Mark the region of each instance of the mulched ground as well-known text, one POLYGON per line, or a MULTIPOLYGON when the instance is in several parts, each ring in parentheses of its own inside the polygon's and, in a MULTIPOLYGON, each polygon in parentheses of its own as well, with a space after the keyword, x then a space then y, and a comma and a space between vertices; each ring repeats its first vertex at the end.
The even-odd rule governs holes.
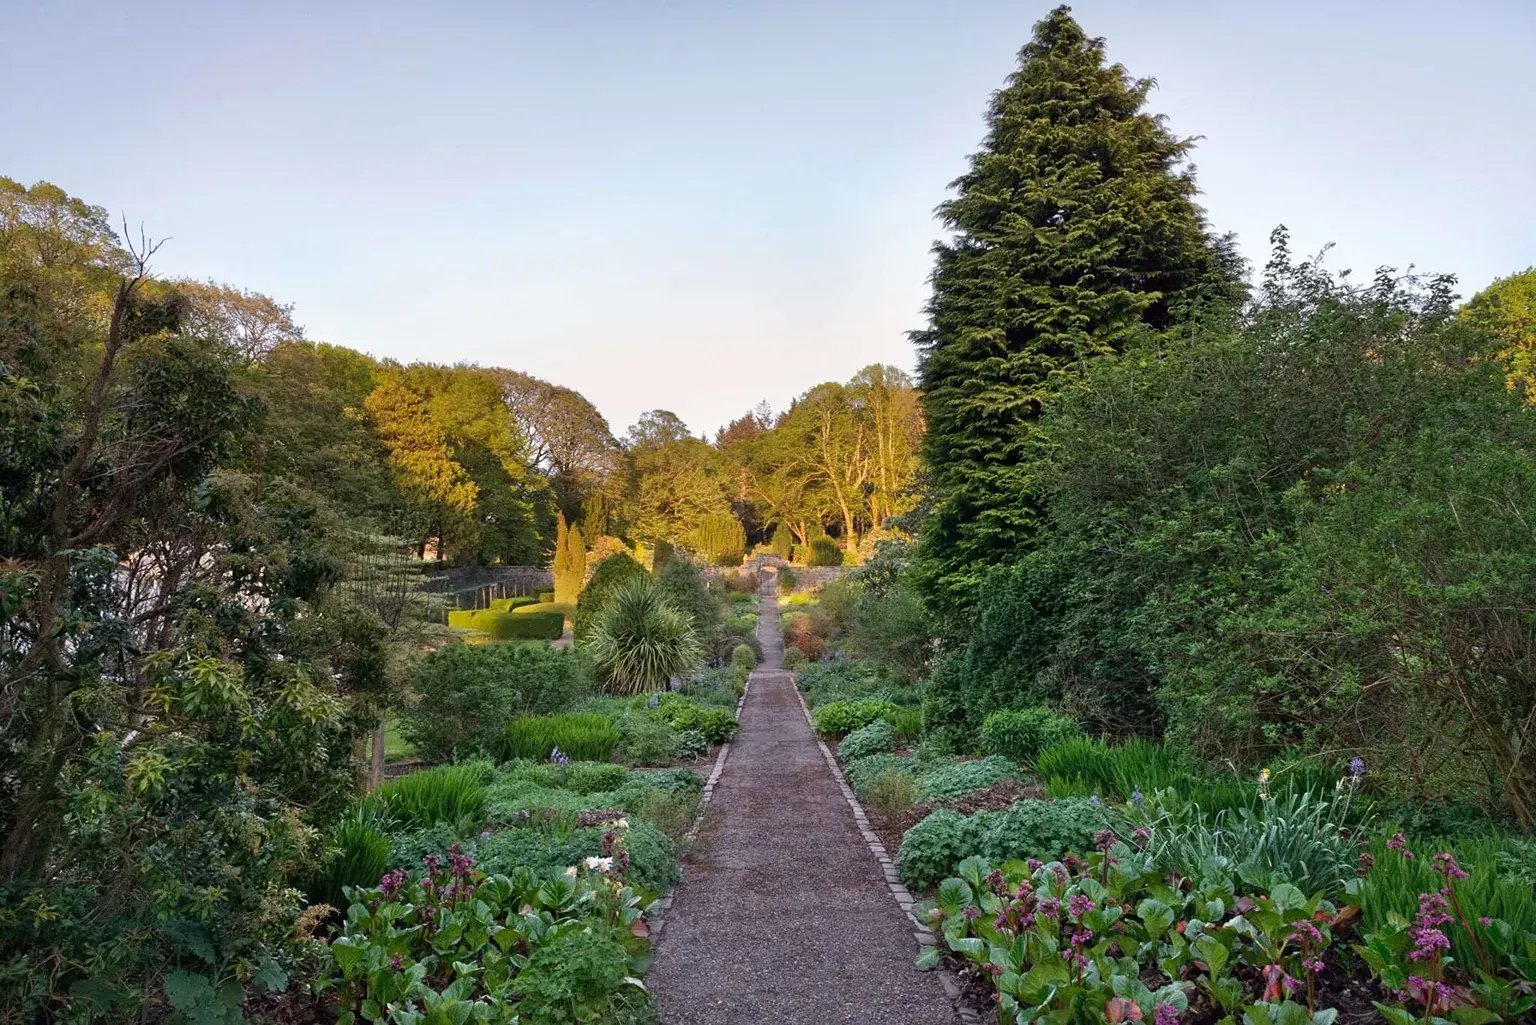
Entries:
POLYGON ((647 980, 665 1025, 744 1025, 751 1022, 809 1025, 877 1022, 910 1025, 952 1025, 958 1019, 936 975, 915 971, 913 928, 891 896, 879 866, 862 839, 805 720, 789 674, 781 670, 777 605, 771 596, 764 599, 758 634, 764 645, 764 666, 754 673, 741 724, 708 812, 705 828, 665 922, 647 980))

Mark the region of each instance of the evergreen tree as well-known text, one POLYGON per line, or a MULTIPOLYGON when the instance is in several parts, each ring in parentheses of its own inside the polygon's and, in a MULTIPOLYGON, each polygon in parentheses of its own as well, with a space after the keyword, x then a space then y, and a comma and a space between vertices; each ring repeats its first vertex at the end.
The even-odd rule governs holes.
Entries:
POLYGON ((1103 41, 1087 37, 1063 6, 1038 23, 1005 87, 993 95, 985 143, 938 212, 954 238, 936 244, 928 329, 913 334, 921 354, 921 385, 928 428, 923 447, 934 490, 919 573, 928 602, 944 613, 966 609, 988 566, 1014 561, 1033 531, 1038 505, 1036 469, 1046 446, 1036 424, 1041 408, 1087 361, 1117 353, 1143 329, 1163 330, 1196 301, 1237 297, 1237 262, 1227 241, 1209 236, 1186 160, 1192 142, 1172 136, 1160 118, 1142 109, 1153 81, 1132 79, 1121 65, 1106 63, 1103 41))
POLYGON ((556 603, 571 603, 577 601, 586 573, 586 554, 580 527, 568 526, 563 513, 557 513, 555 548, 552 567, 556 603))

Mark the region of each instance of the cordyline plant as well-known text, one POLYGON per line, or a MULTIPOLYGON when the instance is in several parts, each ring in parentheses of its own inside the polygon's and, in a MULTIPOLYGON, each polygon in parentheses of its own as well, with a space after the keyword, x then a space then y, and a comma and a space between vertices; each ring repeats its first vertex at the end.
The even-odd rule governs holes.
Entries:
POLYGON ((665 687, 672 677, 684 675, 697 664, 701 656, 701 647, 689 616, 671 604, 651 577, 643 576, 625 583, 605 605, 589 643, 596 667, 610 689, 622 694, 636 694, 665 687))

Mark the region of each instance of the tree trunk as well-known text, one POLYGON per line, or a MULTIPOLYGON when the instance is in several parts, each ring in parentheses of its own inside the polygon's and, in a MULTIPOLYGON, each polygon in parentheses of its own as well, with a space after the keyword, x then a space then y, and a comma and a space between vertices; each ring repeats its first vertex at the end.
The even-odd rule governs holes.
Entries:
POLYGON ((387 735, 387 710, 381 709, 373 736, 368 785, 370 791, 375 789, 382 783, 387 735))

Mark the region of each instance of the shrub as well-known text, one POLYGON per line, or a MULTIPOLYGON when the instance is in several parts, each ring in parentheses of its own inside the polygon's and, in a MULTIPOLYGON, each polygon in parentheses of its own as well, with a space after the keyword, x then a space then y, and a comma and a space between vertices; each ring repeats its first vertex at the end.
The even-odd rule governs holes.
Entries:
POLYGON ((585 579, 587 557, 585 544, 579 527, 568 526, 563 513, 557 511, 555 547, 553 555, 552 572, 556 602, 567 603, 576 601, 585 579))
POLYGON ((880 691, 881 686, 875 666, 859 660, 843 659, 809 666, 800 675, 797 686, 806 696, 808 705, 813 708, 828 701, 846 698, 869 697, 880 691))
POLYGON ((544 611, 553 606, 535 606, 513 611, 504 627, 499 639, 510 640, 557 640, 565 633, 565 614, 560 611, 544 611))
POLYGON ((838 754, 842 759, 851 760, 866 757, 873 754, 893 751, 895 746, 894 734, 890 724, 883 719, 877 719, 848 733, 838 746, 838 754))
POLYGON ((542 603, 552 603, 555 599, 555 593, 552 591, 542 591, 537 594, 538 601, 542 603))
POLYGON ((727 513, 705 516, 690 537, 692 546, 706 559, 718 566, 728 567, 741 565, 746 549, 746 535, 741 523, 735 515, 727 513))
POLYGON ((919 780, 921 795, 926 800, 934 801, 957 797, 1007 780, 1020 778, 1019 767, 1007 758, 992 756, 983 759, 959 762, 938 766, 922 774, 919 780))
POLYGON ((592 631, 603 608, 613 593, 628 582, 648 576, 644 568, 626 552, 621 551, 599 561, 578 598, 574 619, 573 634, 578 644, 583 643, 592 631))
POLYGON ((677 733, 666 721, 657 716, 638 713, 630 713, 621 718, 618 723, 621 739, 618 750, 618 757, 627 765, 652 765, 668 761, 677 756, 679 741, 677 733))
POLYGON ((874 777, 861 798, 868 807, 884 817, 906 814, 916 803, 919 793, 915 780, 905 772, 893 769, 886 769, 874 777))
POLYGON ((738 724, 732 711, 724 708, 703 706, 679 694, 667 693, 658 696, 656 711, 674 730, 683 731, 695 730, 701 733, 710 744, 724 743, 734 735, 738 724))
POLYGON ((486 789, 491 773, 489 763, 464 763, 442 766, 417 772, 386 782, 369 799, 392 821, 406 828, 421 829, 440 823, 459 824, 483 819, 487 805, 486 789))
POLYGON ((674 752, 674 757, 695 760, 703 757, 709 752, 710 742, 704 733, 696 728, 678 731, 676 735, 676 746, 674 752))
POLYGON ((814 567, 831 567, 842 566, 844 559, 844 552, 831 537, 822 536, 814 538, 810 541, 807 565, 814 567))
POLYGON ((640 806, 640 813, 675 841, 680 841, 691 827, 697 815, 700 799, 697 791, 670 791, 659 789, 648 790, 640 806))
POLYGON ((770 547, 773 553, 782 559, 788 560, 792 554, 794 543, 792 532, 784 522, 778 522, 771 536, 770 547))
POLYGON ((657 790, 669 793, 690 793, 697 795, 702 792, 703 782, 696 773, 686 768, 661 768, 632 771, 626 784, 626 788, 637 788, 657 790))
POLYGON ((701 645, 711 647, 718 628, 719 609, 714 598, 710 595, 702 574, 693 562, 685 558, 675 557, 665 563, 655 575, 656 585, 668 603, 688 616, 701 645))
POLYGON ((417 700, 403 722, 403 732, 429 762, 470 754, 492 754, 500 752, 508 725, 520 715, 553 713, 569 706, 583 690, 582 662, 574 652, 556 650, 543 645, 498 644, 494 645, 454 645, 437 651, 418 661, 411 671, 408 683, 417 700))
POLYGON ((620 740, 620 732, 608 717, 593 713, 564 713, 552 715, 523 717, 508 726, 503 758, 527 758, 537 761, 547 760, 555 749, 572 759, 591 761, 607 761, 620 740))
POLYGON ((1033 765, 1040 753, 1078 735, 1080 731, 1073 720, 1056 714, 1043 706, 1023 709, 994 711, 986 717, 981 730, 981 748, 984 753, 1006 757, 1025 765, 1033 765))
POLYGON ((568 620, 574 618, 576 607, 575 603, 566 603, 550 601, 523 605, 511 610, 516 615, 559 613, 564 619, 568 620))
POLYGON ((843 769, 845 777, 856 793, 862 798, 875 778, 888 771, 895 771, 906 775, 915 779, 915 763, 910 759, 887 753, 878 753, 851 760, 845 764, 843 769))
POLYGON ((685 675, 698 663, 700 652, 697 636, 688 615, 670 604, 659 587, 648 578, 636 578, 625 584, 609 598, 588 641, 596 670, 610 689, 620 693, 632 694, 665 686, 671 678, 685 675))
POLYGON ((556 764, 545 762, 530 762, 513 765, 504 770, 503 779, 525 780, 538 786, 554 789, 565 789, 577 794, 585 795, 616 790, 625 782, 630 771, 621 765, 606 762, 584 761, 573 761, 567 764, 556 764))
POLYGON ((976 845, 976 823, 952 810, 941 809, 933 812, 907 830, 902 839, 897 856, 899 874, 906 885, 919 890, 928 889, 949 875, 957 864, 973 851, 976 845))
POLYGON ((790 671, 797 671, 803 668, 807 662, 806 656, 798 649, 793 647, 787 647, 782 654, 781 664, 784 669, 790 671))
POLYGON ((860 727, 899 711, 898 707, 888 701, 868 699, 856 699, 836 701, 816 707, 812 714, 812 721, 816 732, 826 738, 840 738, 860 727))
POLYGON ((752 647, 746 644, 738 644, 732 650, 730 658, 732 668, 739 671, 743 670, 749 673, 757 665, 757 656, 752 647))
POLYGON ((519 608, 538 604, 538 599, 531 596, 515 596, 495 599, 488 602, 488 609, 494 611, 509 612, 519 608))
POLYGON ((978 814, 980 831, 976 852, 996 863, 1016 858, 1025 859, 1032 857, 1047 861, 1075 852, 1084 852, 1092 849, 1095 834, 1109 827, 1109 819, 1103 807, 1089 799, 1067 799, 1063 800, 1020 800, 1004 812, 978 814))

